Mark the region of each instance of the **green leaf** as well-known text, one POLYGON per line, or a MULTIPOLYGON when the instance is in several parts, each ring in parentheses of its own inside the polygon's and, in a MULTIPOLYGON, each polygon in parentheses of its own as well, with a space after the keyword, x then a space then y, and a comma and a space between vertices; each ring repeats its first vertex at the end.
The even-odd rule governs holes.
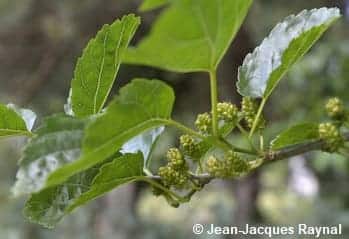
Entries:
POLYGON ((19 169, 17 173, 17 180, 13 188, 13 192, 15 196, 37 192, 43 189, 47 178, 49 174, 66 164, 71 163, 79 157, 85 121, 70 117, 71 116, 57 115, 46 119, 41 127, 36 130, 37 135, 30 140, 26 146, 19 164, 19 169))
POLYGON ((161 15, 154 24, 149 35, 142 40, 136 48, 132 48, 128 50, 124 60, 128 63, 146 65, 179 72, 211 71, 216 68, 232 41, 244 19, 253 0, 203 0, 199 1, 193 0, 179 0, 173 2, 161 15))
POLYGON ((49 188, 32 195, 26 203, 24 211, 25 216, 32 222, 37 223, 49 228, 53 228, 61 219, 75 208, 82 205, 91 200, 102 195, 120 185, 126 183, 136 180, 138 177, 143 175, 143 160, 142 155, 138 153, 139 154, 127 154, 123 156, 115 158, 114 160, 93 167, 69 178, 64 184, 49 188))
POLYGON ((20 109, 11 104, 7 105, 7 106, 0 104, 0 137, 19 136, 21 135, 26 136, 32 136, 32 133, 30 131, 33 126, 36 116, 32 111, 24 109, 20 109))
POLYGON ((84 204, 89 201, 94 199, 108 192, 122 184, 131 182, 137 180, 142 180, 143 172, 143 159, 142 154, 126 154, 123 156, 114 160, 113 162, 103 165, 100 170, 98 175, 95 178, 92 183, 92 185, 88 191, 80 196, 70 207, 69 205, 68 211, 71 211, 75 208, 84 204))
POLYGON ((7 107, 14 110, 18 115, 20 115, 23 120, 24 120, 27 130, 30 131, 32 130, 35 123, 37 117, 35 113, 32 111, 28 109, 24 109, 20 108, 17 106, 13 104, 8 104, 7 107))
POLYGON ((83 145, 83 154, 79 159, 70 164, 66 165, 55 172, 50 176, 47 182, 47 187, 61 183, 71 176, 96 164, 103 161, 121 148, 126 142, 145 131, 163 126, 169 123, 169 119, 174 101, 174 94, 172 89, 163 82, 155 80, 136 79, 121 89, 119 94, 106 109, 106 111, 99 116, 87 127, 86 134, 83 145))
POLYGON ((73 203, 75 199, 81 196, 84 192, 88 191, 92 182, 94 178, 99 172, 100 165, 98 165, 89 169, 71 177, 65 182, 63 184, 53 187, 45 189, 37 193, 32 194, 25 204, 24 213, 25 217, 32 223, 36 223, 48 228, 53 228, 67 213, 67 207, 73 203))
POLYGON ((287 147, 307 142, 318 139, 319 138, 318 129, 318 124, 312 123, 301 123, 303 124, 296 125, 290 128, 283 132, 274 139, 271 143, 271 149, 276 150, 285 147, 287 147))
POLYGON ((153 10, 157 8, 161 7, 167 4, 168 2, 169 4, 169 0, 144 0, 142 4, 139 8, 140 11, 148 11, 153 10))
POLYGON ((131 14, 126 16, 110 25, 104 25, 102 29, 97 33, 96 37, 89 42, 81 57, 77 63, 74 76, 71 87, 71 98, 68 99, 68 104, 71 103, 71 108, 75 116, 82 117, 91 115, 100 112, 104 105, 115 79, 120 66, 123 60, 123 56, 126 49, 136 30, 140 23, 140 19, 131 14))
POLYGON ((248 54, 239 70, 239 79, 237 84, 238 90, 241 95, 256 98, 260 97, 264 98, 268 98, 283 76, 297 60, 301 58, 321 36, 329 27, 332 23, 340 17, 340 13, 338 8, 319 8, 321 9, 305 10, 297 15, 292 15, 288 17, 282 22, 276 25, 267 38, 265 38, 261 45, 254 50, 253 53, 248 54))

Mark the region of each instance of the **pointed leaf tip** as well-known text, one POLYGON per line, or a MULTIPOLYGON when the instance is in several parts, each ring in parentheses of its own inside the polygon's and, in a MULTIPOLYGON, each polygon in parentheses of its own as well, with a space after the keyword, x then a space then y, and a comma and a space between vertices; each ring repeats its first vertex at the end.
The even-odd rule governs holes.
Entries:
POLYGON ((79 117, 83 117, 99 113, 102 109, 113 85, 120 66, 123 61, 124 54, 140 23, 140 18, 135 16, 134 14, 130 14, 117 21, 110 25, 106 24, 102 28, 97 34, 95 38, 90 41, 84 50, 82 55, 78 60, 71 85, 71 89, 68 101, 65 107, 65 111, 71 115, 79 117))

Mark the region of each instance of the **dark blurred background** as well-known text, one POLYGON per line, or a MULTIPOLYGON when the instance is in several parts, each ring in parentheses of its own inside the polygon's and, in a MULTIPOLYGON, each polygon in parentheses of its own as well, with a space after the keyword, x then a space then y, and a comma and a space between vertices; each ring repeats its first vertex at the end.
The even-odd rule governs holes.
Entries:
MULTIPOLYGON (((74 239, 175 238, 201 238, 192 234, 191 228, 194 223, 229 225, 252 223, 271 225, 293 225, 300 223, 319 225, 342 224, 345 231, 341 238, 349 238, 349 160, 339 155, 312 153, 269 165, 248 177, 231 182, 215 181, 193 198, 192 202, 177 209, 170 208, 162 198, 155 198, 144 185, 129 185, 113 191, 106 196, 79 209, 73 214, 65 218, 55 230, 46 230, 26 222, 20 213, 25 199, 11 199, 10 188, 15 179, 16 163, 20 156, 20 148, 24 143, 23 139, 1 140, 0 147, 0 239, 74 239)), ((137 11, 141 0, 0 0, 0 101, 4 103, 11 102, 34 110, 41 118, 49 114, 63 111, 77 58, 88 41, 104 23, 110 23, 124 14, 137 11)), ((269 139, 285 127, 304 121, 319 121, 323 119, 323 103, 329 97, 335 95, 349 103, 349 1, 323 0, 256 0, 245 22, 219 68, 219 88, 221 100, 229 100, 238 104, 240 98, 235 89, 237 70, 245 55, 261 42, 276 23, 288 15, 312 8, 326 6, 339 6, 345 16, 331 28, 311 51, 283 80, 266 108, 266 118, 272 123, 267 133, 269 139)), ((135 77, 150 77, 164 80, 174 87, 177 96, 174 117, 192 126, 195 114, 209 110, 209 83, 205 74, 177 74, 149 68, 123 65, 113 92, 135 77)), ((163 135, 156 153, 155 164, 161 164, 163 152, 174 143, 177 132, 170 131, 163 135)), ((142 17, 142 25, 136 36, 136 41, 146 34, 159 9, 148 13, 139 13, 142 17)), ((226 238, 217 236, 213 238, 226 238)))

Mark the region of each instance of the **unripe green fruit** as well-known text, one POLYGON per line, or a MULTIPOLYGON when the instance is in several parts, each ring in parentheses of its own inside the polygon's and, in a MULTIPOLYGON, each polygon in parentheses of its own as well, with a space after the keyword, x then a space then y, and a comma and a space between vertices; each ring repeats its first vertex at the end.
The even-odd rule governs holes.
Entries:
POLYGON ((209 113, 198 114, 196 121, 195 120, 195 125, 198 130, 203 133, 209 133, 211 131, 212 121, 211 117, 209 113))
POLYGON ((212 156, 209 157, 206 162, 206 171, 211 175, 215 177, 222 178, 230 178, 240 176, 250 170, 249 164, 237 154, 232 151, 231 151, 225 156, 224 160, 218 160, 216 157, 212 156))
POLYGON ((177 176, 178 178, 179 173, 173 169, 174 168, 167 166, 163 166, 165 167, 160 167, 158 173, 162 180, 165 186, 172 186, 175 182, 177 176))
POLYGON ((218 117, 221 121, 222 120, 229 122, 236 121, 238 117, 238 110, 237 106, 227 102, 217 103, 217 109, 218 117))
POLYGON ((334 124, 330 123, 321 123, 318 130, 320 139, 323 139, 325 143, 323 147, 323 150, 327 152, 336 152, 344 143, 344 141, 342 137, 338 128, 334 124))
POLYGON ((328 116, 334 119, 342 119, 345 115, 345 109, 343 103, 339 98, 335 97, 328 100, 325 106, 328 116))
MULTIPOLYGON (((253 126, 254 121, 257 114, 258 106, 255 101, 248 97, 243 97, 241 105, 241 110, 243 114, 245 120, 247 124, 248 128, 252 128, 253 126)), ((265 121, 262 115, 260 118, 257 124, 257 127, 260 128, 264 128, 265 124, 265 121)))
POLYGON ((188 135, 182 135, 180 138, 180 144, 183 150, 186 155, 191 157, 195 157, 195 154, 198 152, 199 148, 198 144, 196 144, 195 140, 192 136, 188 135))
POLYGON ((249 171, 250 168, 248 163, 247 162, 247 161, 242 158, 236 153, 230 150, 226 156, 227 166, 232 173, 231 177, 232 176, 238 176, 249 171))
POLYGON ((186 171, 184 170, 175 170, 171 164, 166 165, 168 166, 160 167, 158 173, 162 181, 165 186, 169 187, 173 186, 178 189, 181 189, 185 187, 188 181, 188 177, 186 171))
POLYGON ((182 154, 178 148, 171 148, 167 151, 167 155, 166 155, 169 162, 174 169, 180 169, 184 167, 185 166, 185 162, 184 158, 182 154))
POLYGON ((207 172, 212 176, 220 178, 223 178, 224 176, 223 167, 222 161, 218 160, 217 158, 213 156, 209 156, 209 157, 206 161, 205 167, 207 172))

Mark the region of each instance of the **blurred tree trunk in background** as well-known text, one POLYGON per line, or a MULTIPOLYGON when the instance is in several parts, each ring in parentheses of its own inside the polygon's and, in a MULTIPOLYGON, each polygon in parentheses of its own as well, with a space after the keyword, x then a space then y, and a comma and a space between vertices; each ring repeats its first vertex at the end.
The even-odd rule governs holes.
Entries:
POLYGON ((110 193, 106 196, 99 199, 95 205, 94 214, 94 219, 92 220, 93 226, 92 224, 95 239, 103 238, 128 239, 133 235, 135 230, 137 230, 136 216, 133 212, 134 212, 134 204, 130 202, 132 202, 137 194, 135 194, 135 189, 134 185, 126 185, 110 193))
MULTIPOLYGON (((241 96, 236 93, 236 89, 235 85, 238 73, 238 68, 242 63, 245 56, 253 50, 254 44, 247 30, 245 25, 243 25, 224 60, 222 64, 220 73, 221 87, 220 87, 222 98, 230 100, 238 104, 241 100, 241 96)), ((236 203, 234 215, 233 214, 234 225, 238 224, 241 225, 255 221, 259 216, 257 205, 260 184, 259 181, 259 172, 255 172, 247 176, 234 182, 229 183, 233 189, 233 193, 235 198, 236 203)))
POLYGON ((256 171, 247 177, 237 181, 234 185, 235 186, 234 191, 235 199, 237 203, 234 215, 234 225, 244 225, 248 223, 250 224, 255 222, 259 220, 260 216, 257 205, 257 201, 260 190, 260 186, 261 186, 259 181, 260 177, 260 171, 256 171))

